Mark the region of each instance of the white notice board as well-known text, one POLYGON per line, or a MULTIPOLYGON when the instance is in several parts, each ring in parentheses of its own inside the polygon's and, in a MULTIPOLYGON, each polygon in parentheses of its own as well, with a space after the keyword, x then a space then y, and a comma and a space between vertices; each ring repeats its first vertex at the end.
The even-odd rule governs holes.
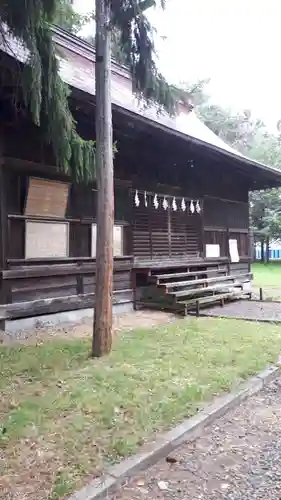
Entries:
POLYGON ((231 262, 237 263, 240 259, 238 249, 238 244, 237 239, 229 239, 229 250, 231 262))
POLYGON ((123 226, 116 226, 118 225, 114 226, 113 239, 113 245, 114 253, 114 257, 119 257, 123 255, 123 226))
POLYGON ((53 257, 55 258, 68 257, 68 238, 69 228, 68 223, 62 222, 52 222, 30 221, 26 221, 25 240, 25 259, 36 258, 49 258, 53 257))
MULTIPOLYGON (((123 226, 119 225, 114 225, 113 232, 113 247, 114 257, 119 257, 123 255, 123 226)), ((97 228, 96 224, 92 224, 91 246, 91 255, 94 259, 96 256, 96 248, 97 232, 97 228)))
POLYGON ((206 258, 219 258, 220 256, 220 245, 218 244, 206 244, 206 258))
POLYGON ((97 232, 97 228, 96 224, 92 224, 91 231, 91 255, 94 259, 96 256, 96 242, 97 232))

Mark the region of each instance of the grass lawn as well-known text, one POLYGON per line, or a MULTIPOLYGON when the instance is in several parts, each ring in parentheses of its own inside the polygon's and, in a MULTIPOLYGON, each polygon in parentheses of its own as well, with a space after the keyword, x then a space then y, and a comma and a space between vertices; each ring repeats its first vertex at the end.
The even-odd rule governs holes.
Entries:
POLYGON ((253 285, 258 288, 261 287, 266 291, 265 295, 268 299, 272 298, 276 300, 281 300, 281 262, 275 263, 262 264, 264 263, 254 263, 252 266, 252 270, 254 274, 254 278, 253 285))
POLYGON ((121 334, 115 341, 114 349, 109 357, 98 360, 89 360, 90 341, 86 339, 61 340, 57 339, 37 345, 0 346, 0 388, 1 394, 0 419, 2 424, 0 438, 0 489, 4 498, 28 498, 32 500, 57 500, 77 488, 95 475, 99 475, 106 465, 117 461, 133 452, 150 436, 195 413, 202 403, 222 391, 228 390, 242 380, 259 371, 278 358, 281 342, 281 327, 277 325, 207 318, 177 320, 156 328, 140 329, 121 334))

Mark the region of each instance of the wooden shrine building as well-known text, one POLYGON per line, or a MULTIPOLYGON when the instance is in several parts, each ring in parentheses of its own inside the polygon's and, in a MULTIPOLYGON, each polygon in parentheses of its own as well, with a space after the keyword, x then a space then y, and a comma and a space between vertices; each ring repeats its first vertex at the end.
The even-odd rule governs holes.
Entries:
MULTIPOLYGON (((281 173, 244 157, 225 144, 202 123, 193 112, 183 107, 175 118, 157 114, 153 108, 141 109, 131 92, 131 81, 125 69, 113 63, 112 86, 114 138, 118 151, 115 158, 114 301, 116 305, 132 304, 147 285, 149 277, 161 273, 171 274, 205 272, 207 276, 215 270, 225 270, 227 275, 250 270, 249 227, 249 190, 268 188, 281 185, 281 173)), ((95 283, 96 185, 75 185, 71 179, 59 174, 55 168, 52 153, 44 142, 39 129, 32 124, 24 107, 13 99, 16 76, 27 56, 17 42, 11 42, 11 47, 3 46, 1 50, 0 95, 0 156, 0 305, 2 313, 12 319, 92 307, 94 303, 95 283)), ((54 29, 54 36, 61 53, 61 76, 71 87, 71 107, 78 124, 79 133, 86 139, 95 138, 94 121, 95 106, 94 89, 94 50, 89 44, 59 29, 54 29)))

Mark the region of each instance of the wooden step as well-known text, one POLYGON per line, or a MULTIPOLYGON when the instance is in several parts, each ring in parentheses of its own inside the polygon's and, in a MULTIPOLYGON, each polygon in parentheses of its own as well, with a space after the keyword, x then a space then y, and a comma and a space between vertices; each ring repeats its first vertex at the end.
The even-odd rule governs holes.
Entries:
POLYGON ((226 292, 228 293, 223 293, 205 297, 197 298, 195 298, 187 300, 179 301, 178 304, 184 305, 188 307, 188 306, 192 306, 196 305, 197 301, 200 304, 198 305, 212 303, 224 300, 225 299, 231 298, 236 299, 242 298, 244 296, 249 295, 249 293, 239 292, 226 292))
POLYGON ((178 288, 182 287, 187 286, 187 287, 207 283, 219 282, 228 281, 235 281, 236 279, 243 278, 246 280, 244 281, 249 281, 253 278, 251 273, 242 273, 240 274, 223 276, 219 277, 205 278, 203 279, 183 281, 176 282, 162 283, 158 285, 161 287, 166 287, 167 289, 176 287, 178 288))
POLYGON ((229 288, 242 288, 244 284, 240 283, 236 283, 231 284, 227 283, 221 283, 223 284, 219 284, 211 286, 192 289, 190 290, 183 290, 175 292, 172 292, 167 295, 172 295, 176 298, 180 297, 191 296, 200 294, 208 292, 214 292, 229 288))
POLYGON ((195 277, 195 276, 211 274, 216 273, 224 273, 224 275, 227 271, 227 269, 212 269, 210 270, 196 271, 179 273, 175 273, 159 275, 154 275, 150 276, 149 280, 152 282, 159 284, 158 282, 164 280, 162 279, 167 280, 175 278, 180 278, 195 277))

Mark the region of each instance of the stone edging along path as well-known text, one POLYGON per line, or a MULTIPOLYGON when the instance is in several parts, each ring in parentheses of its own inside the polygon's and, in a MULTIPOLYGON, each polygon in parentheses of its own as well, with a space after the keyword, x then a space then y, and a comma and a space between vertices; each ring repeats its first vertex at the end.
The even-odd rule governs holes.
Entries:
POLYGON ((279 359, 277 364, 265 370, 242 384, 235 390, 228 394, 217 397, 214 402, 208 405, 194 416, 187 419, 183 422, 164 434, 160 434, 158 438, 152 442, 147 444, 141 451, 116 465, 109 468, 101 478, 95 479, 79 491, 71 495, 67 500, 97 500, 106 499, 108 495, 115 491, 133 477, 168 455, 174 450, 184 443, 192 441, 198 438, 204 433, 205 429, 217 419, 225 414, 231 409, 239 405, 242 401, 258 392, 267 384, 276 378, 281 374, 281 363, 279 359))

